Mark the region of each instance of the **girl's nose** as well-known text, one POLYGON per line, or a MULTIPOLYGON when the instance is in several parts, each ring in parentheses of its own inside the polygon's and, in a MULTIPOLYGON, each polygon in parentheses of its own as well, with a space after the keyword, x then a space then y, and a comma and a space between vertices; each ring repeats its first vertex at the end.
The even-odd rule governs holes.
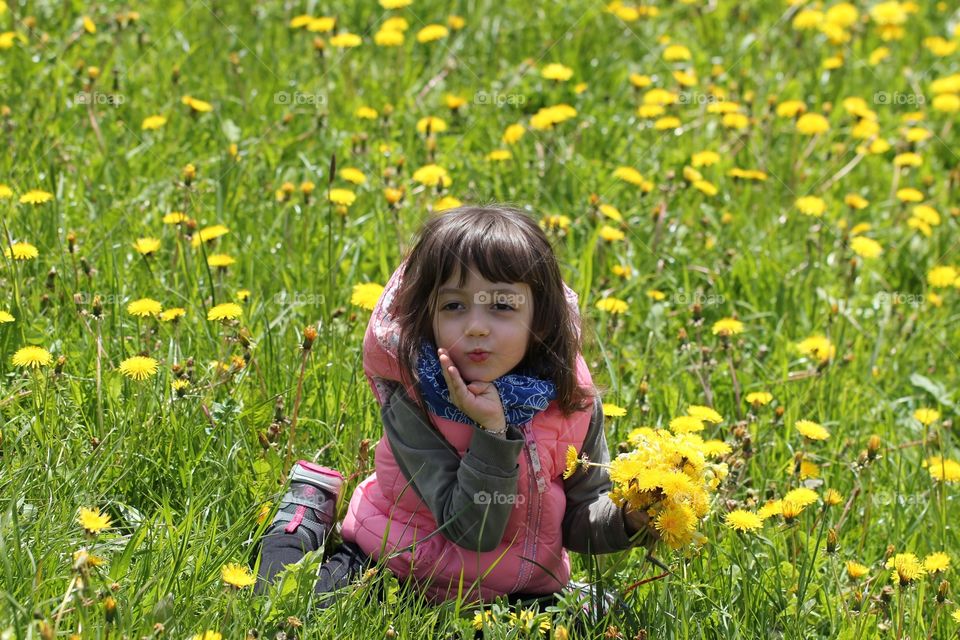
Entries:
POLYGON ((481 336, 486 335, 489 331, 486 321, 483 316, 483 312, 482 310, 478 312, 474 310, 470 317, 466 333, 471 336, 481 336))

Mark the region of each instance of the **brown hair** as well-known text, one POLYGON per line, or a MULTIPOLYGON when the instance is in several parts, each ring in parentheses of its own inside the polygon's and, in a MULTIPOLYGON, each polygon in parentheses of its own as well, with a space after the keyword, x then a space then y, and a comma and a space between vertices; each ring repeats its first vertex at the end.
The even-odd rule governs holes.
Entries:
POLYGON ((531 333, 526 354, 517 367, 535 376, 555 382, 559 407, 565 416, 592 406, 597 389, 580 387, 576 373, 576 360, 581 348, 572 311, 566 300, 563 282, 555 255, 548 239, 536 222, 520 209, 497 204, 482 206, 464 206, 449 210, 425 223, 407 257, 405 270, 391 310, 399 325, 398 357, 405 384, 415 386, 418 403, 423 407, 415 366, 423 337, 435 344, 433 321, 440 286, 459 270, 459 287, 466 283, 469 266, 475 267, 484 278, 493 282, 525 283, 530 286, 534 303, 531 333))

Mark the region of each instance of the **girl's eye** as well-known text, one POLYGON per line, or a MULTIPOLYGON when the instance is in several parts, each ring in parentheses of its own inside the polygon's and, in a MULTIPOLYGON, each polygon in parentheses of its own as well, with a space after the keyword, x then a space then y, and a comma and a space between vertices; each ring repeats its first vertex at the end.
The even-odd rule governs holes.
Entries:
MULTIPOLYGON (((493 308, 498 311, 513 311, 516 309, 514 307, 506 303, 493 303, 493 308)), ((449 302, 442 305, 441 308, 442 311, 451 311, 456 309, 454 308, 458 306, 463 307, 462 303, 458 302, 449 302)))

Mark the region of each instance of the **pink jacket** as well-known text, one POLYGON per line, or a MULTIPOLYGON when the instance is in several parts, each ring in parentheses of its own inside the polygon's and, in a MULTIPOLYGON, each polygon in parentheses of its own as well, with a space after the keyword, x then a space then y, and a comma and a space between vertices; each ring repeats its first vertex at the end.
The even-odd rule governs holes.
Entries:
MULTIPOLYGON (((400 578, 410 578, 417 582, 428 598, 436 602, 457 597, 487 600, 506 593, 550 593, 560 590, 570 579, 570 560, 562 544, 561 528, 566 502, 562 478, 567 445, 581 450, 593 411, 587 410, 564 417, 555 401, 521 429, 524 436, 515 504, 500 544, 492 551, 483 552, 466 549, 435 533, 439 525, 402 473, 384 436, 375 449, 375 473, 362 481, 353 494, 342 527, 343 539, 354 542, 375 560, 387 557, 386 566, 400 578)), ((404 264, 394 272, 373 312, 364 338, 364 369, 374 393, 382 406, 401 377, 396 352, 399 331, 389 311, 402 275, 404 264)), ((431 415, 431 419, 444 438, 463 456, 469 445, 474 427, 431 415)), ((592 380, 582 356, 577 357, 577 375, 581 386, 592 387, 592 380)), ((576 314, 576 294, 567 288, 567 299, 576 314)))

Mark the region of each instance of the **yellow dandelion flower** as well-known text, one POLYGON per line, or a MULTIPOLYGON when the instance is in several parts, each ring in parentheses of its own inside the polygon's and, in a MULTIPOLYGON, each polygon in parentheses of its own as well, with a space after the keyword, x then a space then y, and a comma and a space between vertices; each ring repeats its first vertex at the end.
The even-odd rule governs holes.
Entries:
POLYGON ((221 224, 216 224, 204 228, 194 235, 191 243, 194 248, 199 247, 201 243, 209 242, 229 233, 229 229, 225 226, 221 224))
POLYGON ((703 442, 700 448, 705 457, 712 458, 720 457, 728 454, 732 451, 732 447, 728 443, 718 440, 708 440, 703 442))
POLYGON ((742 322, 733 318, 724 318, 712 324, 712 333, 715 335, 727 337, 741 334, 742 333, 744 326, 742 322))
POLYGON ((935 552, 926 556, 923 561, 923 567, 927 573, 933 573, 944 572, 950 567, 950 559, 949 555, 943 552, 935 552))
POLYGON ((545 66, 541 71, 541 76, 546 79, 557 81, 568 81, 573 75, 573 69, 558 63, 552 63, 545 66))
POLYGON ((675 433, 681 434, 682 433, 698 432, 706 429, 702 419, 694 416, 685 415, 673 418, 669 423, 669 428, 675 433))
POLYGON ((858 255, 866 259, 871 259, 880 255, 883 250, 882 246, 876 241, 870 238, 863 236, 858 236, 851 239, 850 244, 851 249, 858 255))
POLYGON ((805 113, 796 121, 796 129, 799 133, 807 135, 814 135, 824 133, 830 130, 830 126, 828 120, 822 115, 815 113, 805 113))
POLYGON ((685 504, 671 501, 655 518, 654 524, 662 539, 673 549, 677 549, 689 542, 695 529, 697 518, 691 507, 685 504))
POLYGON ((773 516, 782 514, 782 500, 771 500, 766 503, 758 510, 757 515, 762 519, 767 519, 773 516))
POLYGON ((923 425, 928 426, 939 419, 941 414, 936 409, 928 408, 919 408, 914 412, 913 417, 923 425))
POLYGON ((485 158, 489 161, 504 161, 509 160, 513 157, 512 152, 506 149, 495 149, 487 154, 485 158))
POLYGON ((77 519, 78 524, 89 534, 96 534, 112 525, 110 517, 104 514, 96 507, 93 508, 81 507, 77 519))
POLYGON ((850 580, 858 580, 869 573, 868 567, 860 563, 851 560, 846 563, 846 571, 850 580))
POLYGON ((625 416, 627 412, 626 409, 615 404, 611 403, 602 403, 602 409, 604 417, 621 417, 625 416))
POLYGON ((797 348, 802 354, 816 360, 821 364, 825 364, 836 356, 836 348, 828 338, 816 335, 807 338, 797 344, 797 348))
POLYGON ((14 194, 13 190, 9 186, 5 184, 0 184, 0 200, 6 200, 12 198, 14 194))
POLYGON ((783 503, 790 502, 803 508, 812 504, 818 500, 818 496, 816 492, 811 489, 804 487, 799 487, 788 492, 783 498, 783 503))
POLYGON ((725 515, 725 525, 737 531, 754 531, 763 527, 763 519, 756 514, 745 510, 735 510, 725 515))
POLYGON ((452 181, 445 168, 434 164, 428 164, 417 169, 412 176, 413 180, 426 186, 433 187, 439 185, 446 187, 450 186, 452 181))
POLYGON ((218 632, 210 630, 207 630, 202 633, 196 634, 192 636, 191 640, 222 640, 222 634, 218 632))
POLYGON ((149 256, 157 252, 161 245, 160 240, 150 237, 146 237, 144 238, 140 238, 135 241, 133 245, 136 251, 143 256, 149 256))
POLYGON ((162 310, 162 306, 160 302, 150 298, 143 298, 130 302, 127 306, 127 312, 138 317, 143 317, 158 316, 162 310))
POLYGON ((912 582, 923 576, 926 572, 923 565, 913 553, 899 553, 887 560, 885 567, 889 569, 893 569, 891 576, 892 580, 900 586, 907 586, 912 582))
POLYGON ((0 310, 0 324, 5 324, 14 322, 15 320, 14 316, 8 312, 0 310))
POLYGON ((699 152, 693 154, 691 158, 691 165, 694 167, 706 167, 711 166, 720 161, 720 155, 714 151, 707 150, 699 152))
POLYGON ((378 118, 379 114, 376 110, 371 107, 367 106, 361 106, 356 110, 354 114, 357 118, 361 119, 370 120, 374 120, 378 118))
POLYGON ((430 24, 419 30, 416 37, 419 43, 427 43, 443 39, 449 35, 449 31, 447 27, 439 24, 430 24))
POLYGON ((923 201, 924 197, 923 193, 916 189, 907 187, 909 188, 904 188, 896 190, 896 198, 902 202, 919 202, 923 201))
POLYGON ((830 437, 829 431, 817 423, 809 420, 798 420, 794 425, 798 432, 805 437, 811 440, 824 440, 830 437))
POLYGON ((358 306, 371 311, 374 309, 378 301, 384 290, 382 285, 375 283, 362 283, 354 286, 351 298, 351 304, 358 306))
POLYGON ((181 100, 182 104, 187 105, 194 113, 205 113, 213 111, 213 105, 209 102, 197 99, 188 95, 182 97, 181 100))
POLYGON ((211 308, 208 312, 207 319, 211 321, 224 321, 237 319, 242 316, 242 307, 236 303, 221 303, 211 308))
POLYGON ((623 217, 620 211, 615 207, 611 205, 607 204, 602 204, 597 208, 603 215, 617 222, 623 222, 623 217))
POLYGON ((433 203, 433 210, 438 212, 456 208, 463 204, 461 200, 452 196, 445 196, 433 203))
POLYGON ((960 462, 950 459, 946 459, 939 456, 933 456, 924 461, 924 465, 927 467, 932 479, 943 482, 950 482, 948 483, 960 482, 960 462))
POLYGON ((596 308, 602 311, 608 312, 615 315, 624 313, 630 308, 627 302, 621 299, 610 297, 600 299, 596 304, 596 308))
POLYGON ((522 124, 510 124, 505 130, 501 139, 504 144, 514 144, 522 138, 526 130, 522 124))
POLYGON ((641 186, 645 181, 645 179, 641 173, 632 167, 622 166, 614 170, 613 177, 637 186, 641 186))
POLYGON ((788 523, 801 514, 805 507, 805 506, 790 500, 784 499, 781 501, 779 513, 788 523))
POLYGON ((745 398, 746 402, 756 407, 764 406, 772 402, 773 398, 772 394, 768 392, 752 392, 747 394, 745 398))
POLYGON ((173 322, 185 316, 186 310, 182 308, 171 308, 161 312, 159 315, 159 319, 163 322, 173 322))
POLYGON ((144 356, 133 356, 122 361, 118 369, 124 376, 138 381, 146 379, 156 374, 158 366, 158 361, 152 358, 144 356))
POLYGON ((661 301, 666 298, 666 294, 662 291, 654 289, 650 289, 645 292, 645 295, 649 298, 655 301, 661 301))
POLYGON ((806 106, 804 102, 799 100, 788 100, 778 104, 776 111, 776 116, 783 118, 793 118, 806 110, 806 106))
POLYGON ((716 424, 723 422, 723 417, 715 410, 709 407, 700 405, 690 405, 687 410, 687 414, 700 419, 705 422, 716 424))
POLYGON ((32 244, 24 242, 16 242, 4 250, 4 254, 6 258, 21 261, 36 259, 39 255, 38 249, 32 244))
POLYGON ((225 584, 236 589, 242 589, 253 585, 257 580, 248 567, 235 563, 228 563, 221 568, 221 577, 225 584))
POLYGON ((577 450, 574 446, 571 445, 566 448, 565 459, 566 463, 565 470, 563 474, 563 479, 568 479, 574 475, 579 467, 580 461, 577 450))
POLYGON ((184 213, 180 212, 171 212, 163 216, 162 221, 165 224, 170 225, 174 225, 182 223, 187 221, 188 217, 184 213))
POLYGON ((603 225, 599 231, 599 235, 604 241, 611 242, 622 240, 625 238, 625 234, 620 230, 608 225, 603 225))
POLYGON ((800 212, 806 215, 814 217, 821 217, 826 210, 826 203, 823 199, 816 196, 803 196, 796 200, 795 205, 800 212))
POLYGON ((365 183, 367 179, 364 173, 359 169, 352 167, 346 167, 338 170, 337 172, 340 177, 349 182, 356 185, 361 185, 365 183))
POLYGON ((927 275, 927 281, 930 286, 937 288, 943 288, 953 286, 960 277, 960 273, 954 266, 939 266, 930 270, 927 275))
POLYGON ((236 260, 232 257, 226 254, 211 254, 207 259, 208 265, 213 268, 226 268, 236 263, 236 260))
POLYGON ((830 506, 836 506, 843 503, 844 499, 843 495, 836 490, 831 488, 825 492, 824 497, 824 503, 830 506))
POLYGON ((329 42, 331 46, 342 49, 354 48, 360 46, 362 43, 362 39, 360 35, 348 32, 341 32, 330 38, 329 42))
POLYGON ((42 366, 49 366, 52 362, 52 355, 44 348, 37 346, 27 346, 19 349, 15 352, 12 358, 12 365, 18 367, 27 367, 36 369, 42 366))
POLYGON ((451 196, 446 196, 436 201, 433 205, 433 210, 436 212, 441 212, 458 207, 462 205, 462 201, 455 197, 451 196))
POLYGON ((141 124, 141 129, 145 131, 150 130, 157 130, 163 127, 167 122, 167 117, 160 115, 152 115, 144 119, 141 124))
POLYGON ((677 44, 671 44, 664 49, 663 54, 663 59, 668 62, 679 61, 691 61, 692 55, 689 48, 683 45, 677 44))
POLYGON ((25 193, 18 199, 21 204, 29 204, 36 205, 45 203, 50 201, 54 198, 53 194, 46 191, 34 189, 36 190, 31 190, 25 193))
POLYGON ((356 201, 356 194, 351 190, 339 188, 330 189, 328 196, 328 200, 332 203, 345 206, 350 206, 356 201))
POLYGON ((329 33, 336 27, 336 17, 322 16, 324 17, 309 17, 305 25, 307 31, 314 33, 329 33))

